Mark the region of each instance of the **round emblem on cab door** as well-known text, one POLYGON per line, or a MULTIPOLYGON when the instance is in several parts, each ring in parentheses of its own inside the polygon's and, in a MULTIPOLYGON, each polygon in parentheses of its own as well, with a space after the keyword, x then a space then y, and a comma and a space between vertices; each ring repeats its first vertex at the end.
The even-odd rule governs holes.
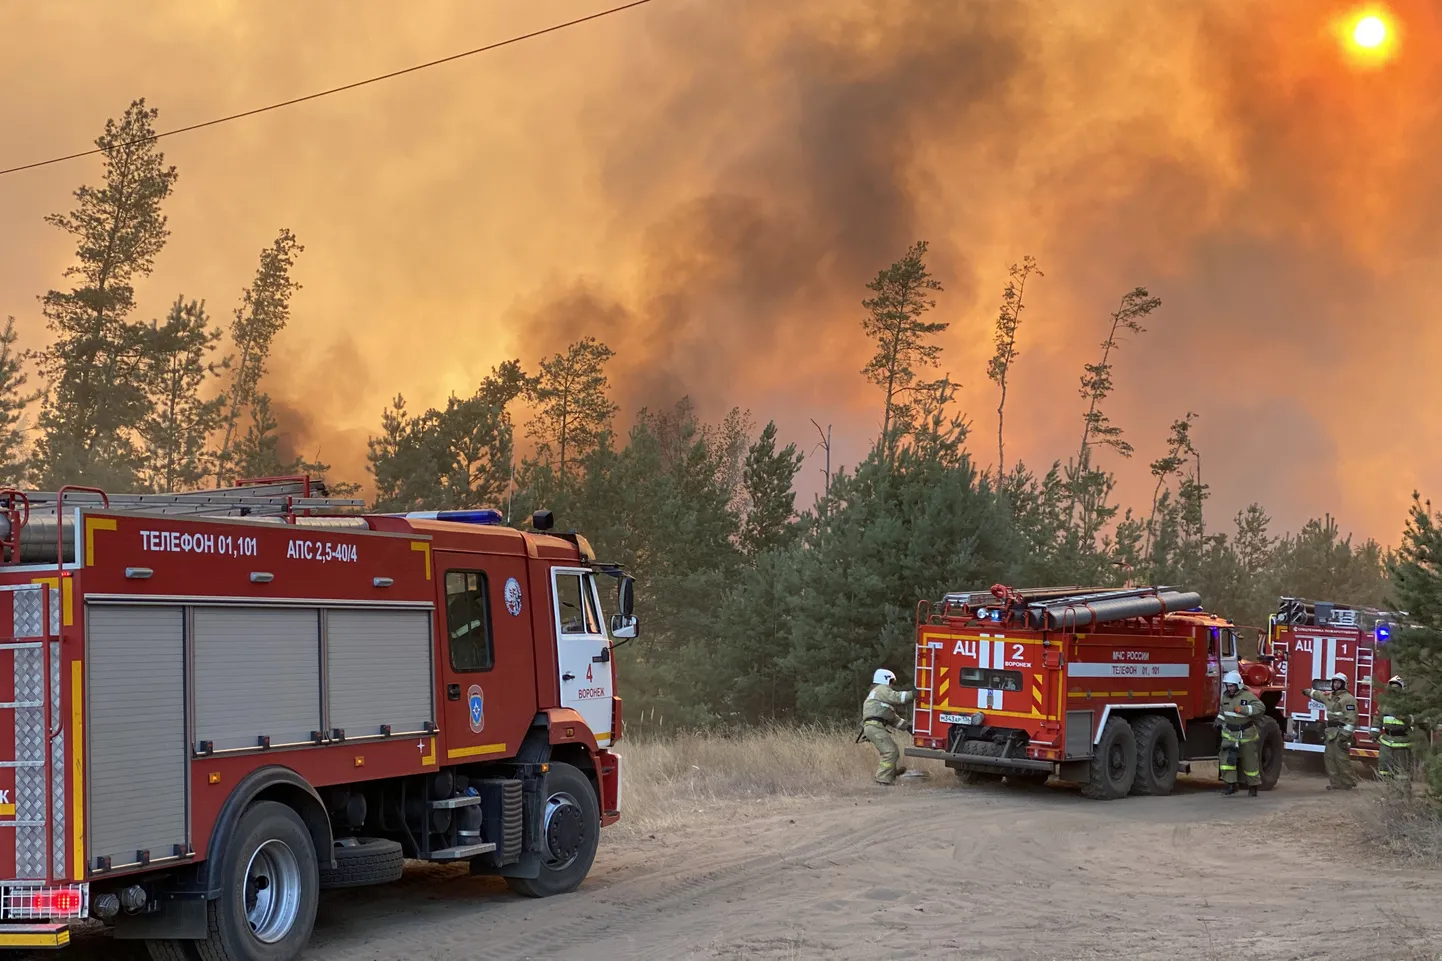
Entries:
POLYGON ((512 577, 507 580, 504 589, 504 601, 507 611, 513 616, 519 616, 521 611, 523 598, 521 586, 516 578, 512 577))
POLYGON ((469 690, 467 698, 468 708, 468 719, 470 728, 473 733, 480 733, 484 727, 484 708, 483 691, 479 685, 472 685, 469 690))

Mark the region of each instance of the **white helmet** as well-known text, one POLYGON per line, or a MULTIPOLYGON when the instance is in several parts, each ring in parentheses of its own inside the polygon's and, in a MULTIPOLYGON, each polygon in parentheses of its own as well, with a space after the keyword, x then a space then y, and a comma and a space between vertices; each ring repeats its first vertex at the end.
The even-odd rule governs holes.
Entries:
POLYGON ((873 675, 873 684, 891 684, 895 679, 895 674, 889 670, 883 669, 877 669, 873 675))
POLYGON ((1332 681, 1341 681, 1345 684, 1348 679, 1344 672, 1337 671, 1328 679, 1332 681))
POLYGON ((1238 671, 1233 670, 1228 672, 1223 679, 1223 685, 1232 685, 1240 688, 1243 684, 1243 679, 1238 671))
POLYGON ((1405 689, 1405 683, 1400 675, 1394 675, 1388 682, 1389 685, 1395 685, 1399 688, 1405 689))

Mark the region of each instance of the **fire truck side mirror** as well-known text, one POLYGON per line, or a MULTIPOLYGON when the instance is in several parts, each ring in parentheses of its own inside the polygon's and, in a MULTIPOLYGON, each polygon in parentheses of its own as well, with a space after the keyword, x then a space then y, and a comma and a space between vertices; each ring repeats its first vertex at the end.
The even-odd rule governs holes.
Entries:
POLYGON ((638 619, 633 615, 626 615, 618 613, 611 616, 610 623, 610 631, 613 637, 619 640, 625 640, 634 639, 638 633, 638 619))
POLYGON ((624 575, 619 579, 618 590, 618 603, 617 608, 620 614, 629 617, 634 614, 634 578, 628 575, 624 575))

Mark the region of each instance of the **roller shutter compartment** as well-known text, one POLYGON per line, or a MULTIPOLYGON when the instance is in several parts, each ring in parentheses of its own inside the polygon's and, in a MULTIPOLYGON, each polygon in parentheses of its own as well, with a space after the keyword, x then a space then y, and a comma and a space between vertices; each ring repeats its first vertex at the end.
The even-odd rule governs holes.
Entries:
POLYGON ((310 742, 321 724, 319 613, 316 609, 197 608, 193 614, 194 708, 197 748, 208 741, 214 751, 256 747, 264 735, 272 746, 310 742))
POLYGON ((89 811, 88 860, 92 869, 103 856, 115 867, 135 863, 141 850, 154 859, 169 857, 187 841, 187 763, 185 692, 184 616, 180 607, 127 607, 95 605, 87 608, 87 665, 88 717, 86 727, 89 775, 86 791, 89 811))
POLYGON ((376 735, 385 724, 394 734, 424 732, 426 723, 433 720, 433 679, 431 661, 430 613, 426 611, 353 611, 331 610, 326 614, 329 726, 344 730, 348 736, 376 735))

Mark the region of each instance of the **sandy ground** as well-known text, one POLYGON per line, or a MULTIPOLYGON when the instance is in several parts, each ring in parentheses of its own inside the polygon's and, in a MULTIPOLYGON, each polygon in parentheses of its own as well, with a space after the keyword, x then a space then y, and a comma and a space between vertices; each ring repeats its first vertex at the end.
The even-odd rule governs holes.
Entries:
MULTIPOLYGON (((1078 961, 1107 958, 1153 961, 1189 959, 1431 961, 1442 957, 1442 874, 1419 866, 1386 864, 1358 845, 1353 807, 1368 803, 1368 791, 1329 795, 1321 778, 1285 776, 1277 790, 1256 800, 1218 797, 1211 781, 1185 781, 1171 797, 1093 803, 1064 788, 961 787, 939 778, 848 798, 756 803, 707 812, 685 827, 662 835, 605 840, 592 874, 579 893, 542 902, 513 897, 494 879, 471 879, 458 868, 415 865, 397 885, 325 895, 307 961, 408 961, 412 959, 655 959, 964 959, 968 961, 1078 961)), ((130 961, 132 947, 90 937, 68 956, 75 961, 130 961)))

